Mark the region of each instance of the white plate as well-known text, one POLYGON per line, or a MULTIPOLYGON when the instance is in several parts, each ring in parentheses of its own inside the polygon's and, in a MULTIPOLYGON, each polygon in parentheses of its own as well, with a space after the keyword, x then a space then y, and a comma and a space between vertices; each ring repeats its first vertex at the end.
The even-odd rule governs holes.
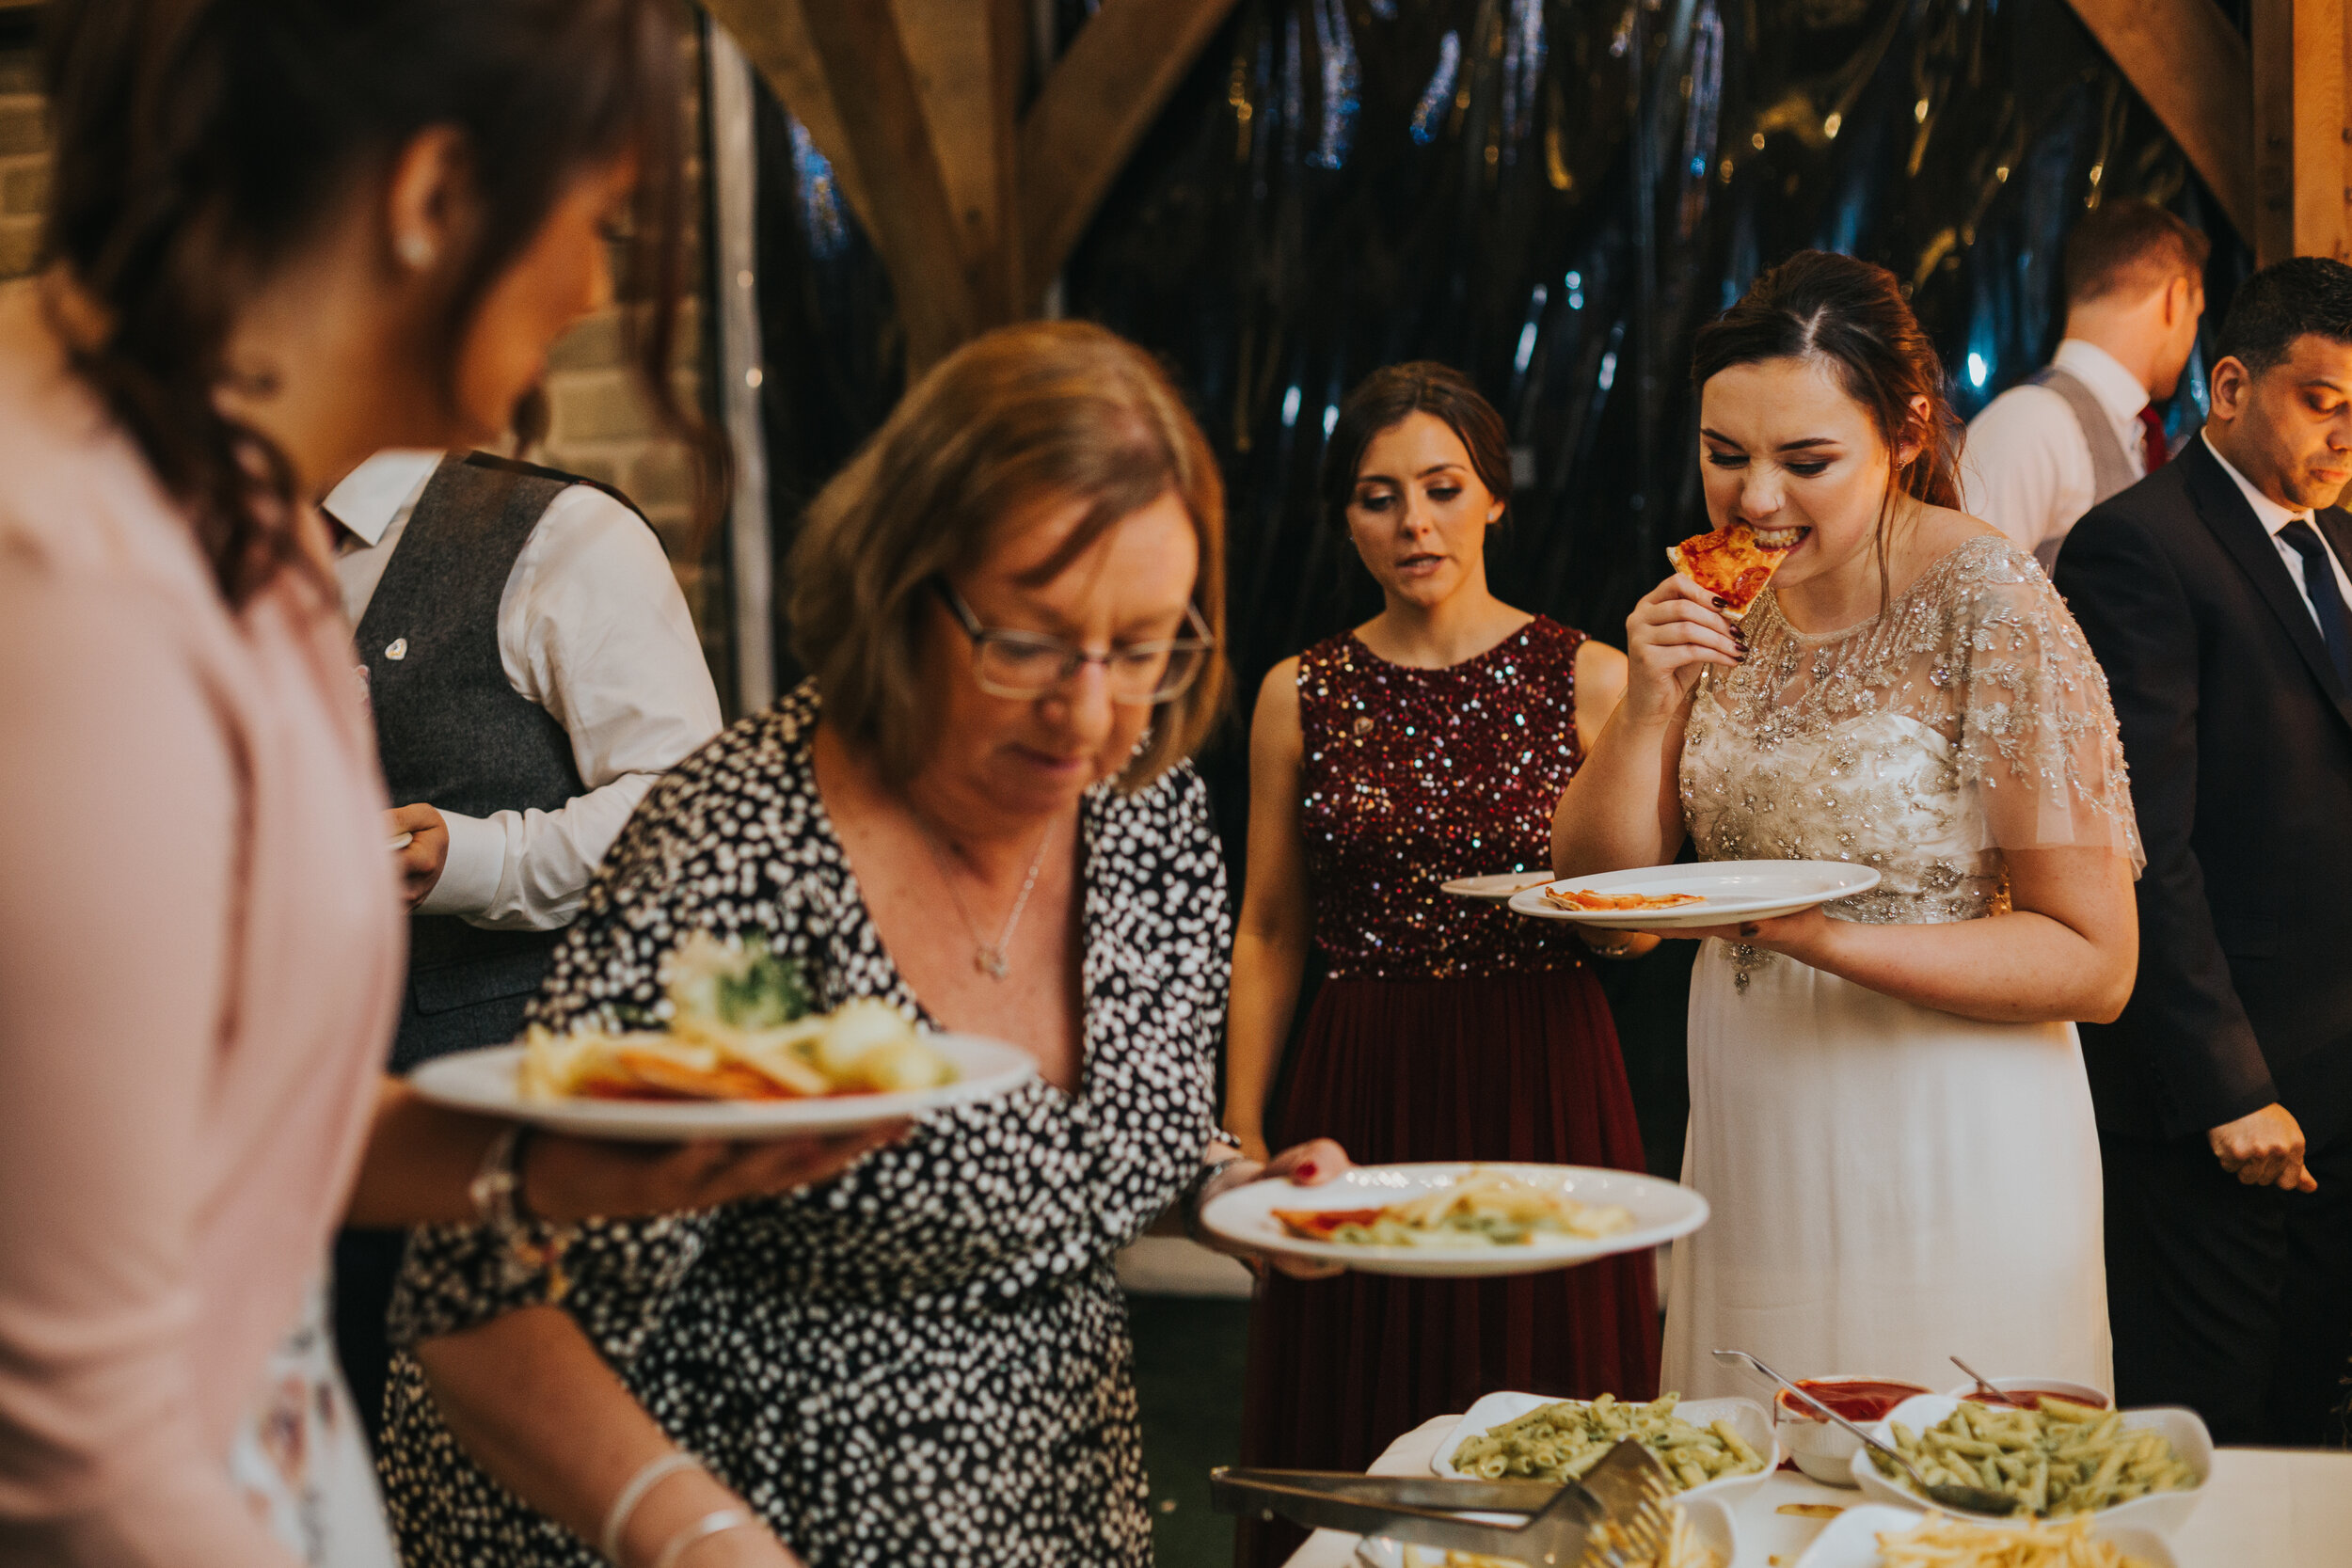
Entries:
POLYGON ((1454 879, 1440 884, 1439 891, 1452 895, 1484 901, 1504 902, 1517 893, 1543 887, 1554 879, 1549 871, 1517 871, 1454 879))
POLYGON ((1640 868, 1551 880, 1545 886, 1621 895, 1696 894, 1705 903, 1654 911, 1582 911, 1561 909, 1545 898, 1541 888, 1518 894, 1508 900, 1513 911, 1538 918, 1562 920, 1611 929, 1668 929, 1700 927, 1787 914, 1870 890, 1880 881, 1880 872, 1866 866, 1821 861, 1719 861, 1640 868))
MULTIPOLYGON (((1714 1498, 1735 1507, 1773 1474, 1783 1458, 1770 1413, 1761 1405, 1740 1397, 1678 1402, 1674 1414, 1702 1429, 1718 1419, 1725 1420, 1767 1463, 1757 1472, 1717 1480, 1676 1495, 1678 1500, 1714 1498)), ((1453 1457, 1464 1442, 1549 1404, 1589 1402, 1519 1392, 1491 1392, 1475 1402, 1439 1445, 1430 1466, 1439 1476, 1455 1477, 1453 1457)))
MULTIPOLYGON (((2095 1517, 2104 1526, 2127 1526, 2168 1536, 2194 1512, 2212 1472, 2214 1447, 2207 1427, 2192 1410, 2175 1407, 2154 1407, 2122 1412, 2125 1429, 2154 1429, 2162 1433, 2197 1478, 2197 1486, 2186 1490, 2154 1493, 2098 1511, 2095 1517)), ((1947 1418, 1961 1402, 1949 1396, 1930 1394, 1908 1399, 1871 1429, 1873 1436, 1892 1446, 1891 1426, 1898 1421, 1918 1433, 1947 1418)), ((1867 1448, 1858 1448, 1852 1459, 1852 1473, 1862 1491, 1873 1500, 1915 1508, 1921 1505, 1905 1477, 1900 1486, 1878 1473, 1867 1448)))
POLYGON ((396 852, 405 848, 413 841, 414 835, 413 832, 404 832, 388 839, 387 846, 389 851, 396 852))
POLYGON ((1200 1223, 1218 1235, 1259 1252, 1339 1263, 1358 1272, 1425 1277, 1469 1277, 1532 1274, 1653 1247, 1699 1228, 1708 1214, 1707 1200, 1689 1188, 1645 1175, 1596 1167, 1483 1162, 1354 1167, 1326 1183, 1307 1187, 1281 1180, 1251 1182, 1225 1192, 1203 1208, 1200 1223), (1597 1239, 1540 1235, 1521 1245, 1396 1246, 1311 1241, 1295 1236, 1273 1216, 1272 1210, 1365 1210, 1402 1202, 1451 1185, 1473 1169, 1490 1170, 1597 1205, 1620 1204, 1631 1212, 1635 1226, 1626 1232, 1597 1239))
MULTIPOLYGON (((1915 1527, 1925 1516, 1915 1510, 1881 1504, 1867 1504, 1851 1508, 1829 1524, 1796 1562, 1796 1568, 1883 1568, 1877 1539, 1880 1534, 1899 1532, 1915 1527)), ((2113 1525, 2103 1515, 2092 1524, 2095 1538, 2111 1541, 2146 1568, 2178 1568, 2178 1561, 2162 1537, 2144 1528, 2113 1525)))
MULTIPOLYGON (((1738 1533, 1732 1509, 1719 1498, 1692 1493, 1681 1494, 1675 1500, 1689 1517, 1700 1543, 1713 1552, 1726 1568, 1736 1561, 1738 1551, 1738 1533)), ((1386 1537, 1367 1537, 1359 1543, 1355 1560, 1361 1568, 1404 1568, 1406 1548, 1401 1543, 1386 1537)), ((1415 1548, 1422 1561, 1434 1567, 1443 1562, 1443 1548, 1423 1546, 1415 1548)))
POLYGON ((785 1100, 725 1101, 680 1101, 524 1100, 517 1091, 516 1071, 524 1047, 510 1044, 454 1053, 427 1062, 408 1080, 421 1096, 438 1103, 529 1123, 580 1136, 661 1142, 702 1138, 750 1140, 843 1132, 1009 1093, 1036 1075, 1034 1058, 1008 1044, 976 1036, 942 1033, 922 1037, 959 1069, 959 1081, 940 1088, 906 1092, 852 1094, 785 1100))

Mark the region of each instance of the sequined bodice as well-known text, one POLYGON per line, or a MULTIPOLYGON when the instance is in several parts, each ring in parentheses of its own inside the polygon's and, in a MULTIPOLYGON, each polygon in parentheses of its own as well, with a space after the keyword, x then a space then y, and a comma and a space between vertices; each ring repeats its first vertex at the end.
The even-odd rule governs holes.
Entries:
POLYGON ((1445 669, 1416 669, 1383 661, 1352 634, 1326 641, 1302 655, 1298 677, 1303 753, 1302 824, 1315 908, 1315 934, 1337 976, 1401 978, 1470 976, 1552 969, 1579 961, 1577 943, 1562 927, 1440 893, 1438 885, 1457 877, 1549 866, 1552 809, 1582 755, 1574 718, 1574 657, 1585 635, 1539 616, 1486 653, 1445 669))
POLYGON ((1995 535, 1972 538, 1929 567, 1876 618, 1840 632, 1810 637, 1790 627, 1769 590, 1744 622, 1750 655, 1738 670, 1709 669, 1693 703, 1679 770, 1686 824, 1703 859, 1811 859, 1861 863, 1883 873, 1874 891, 1827 906, 1835 918, 1917 925, 1981 918, 2007 907, 2006 849, 2097 845, 2140 859, 2125 773, 2105 680, 2071 616, 2037 565, 1995 535))

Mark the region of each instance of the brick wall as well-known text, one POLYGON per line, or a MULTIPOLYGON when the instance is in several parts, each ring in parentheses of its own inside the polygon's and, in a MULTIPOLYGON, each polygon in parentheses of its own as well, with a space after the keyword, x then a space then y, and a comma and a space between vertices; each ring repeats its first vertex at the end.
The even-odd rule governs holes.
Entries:
MULTIPOLYGON (((685 454, 676 444, 660 436, 626 366, 616 310, 584 321, 554 347, 548 386, 552 418, 548 438, 533 459, 612 483, 635 499, 660 532, 715 669, 724 670, 726 596, 695 553, 691 524, 691 479, 685 454)), ((34 49, 21 45, 0 49, 0 280, 23 277, 34 268, 48 185, 47 139, 38 56, 34 49)), ((689 300, 680 323, 680 400, 689 407, 699 405, 703 351, 700 300, 689 300)), ((700 65, 690 58, 689 147, 700 150, 700 65)), ((701 166, 698 154, 690 169, 690 212, 700 214, 701 166)), ((697 262, 688 274, 699 289, 704 270, 697 262)), ((689 51, 695 48, 695 32, 686 27, 689 51)))

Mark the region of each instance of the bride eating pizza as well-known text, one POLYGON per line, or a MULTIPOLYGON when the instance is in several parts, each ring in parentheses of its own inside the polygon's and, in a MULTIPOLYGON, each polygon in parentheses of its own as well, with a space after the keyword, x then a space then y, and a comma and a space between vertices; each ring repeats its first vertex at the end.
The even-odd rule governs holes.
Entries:
POLYGON ((1876 889, 1792 915, 1668 934, 1704 938, 1689 1005, 1692 1117, 1684 1178, 1714 1205, 1713 1224, 1674 1246, 1662 1385, 1695 1398, 1740 1391, 1707 1353, 1738 1345, 1800 1375, 1861 1370, 1935 1386, 1955 1345, 2104 1388, 2110 1386, 2096 1132, 2074 1020, 2112 1020, 2130 992, 2137 947, 2131 881, 2142 860, 2107 690, 2077 626, 2036 563, 1958 506, 1952 420, 1935 356, 1887 272, 1850 258, 1808 251, 1774 269, 1695 341, 1705 493, 1715 533, 1681 546, 1677 572, 1642 600, 1629 622, 1631 673, 1626 699, 1564 796, 1554 827, 1555 870, 1564 878, 1672 862, 1687 836, 1704 860, 1816 859, 1865 863, 1883 873, 1876 889), (1715 562, 1738 566, 1730 585, 1769 578, 1745 604, 1716 588, 1715 562))

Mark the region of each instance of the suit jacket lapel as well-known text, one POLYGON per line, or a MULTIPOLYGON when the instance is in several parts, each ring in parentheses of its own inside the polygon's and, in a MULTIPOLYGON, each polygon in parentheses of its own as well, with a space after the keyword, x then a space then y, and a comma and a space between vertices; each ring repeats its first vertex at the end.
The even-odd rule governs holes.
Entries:
MULTIPOLYGON (((2352 696, 2338 674, 2308 604, 2297 591, 2276 545, 2217 457, 2207 451, 2201 438, 2192 439, 2177 460, 2186 462, 2187 489, 2203 521, 2249 578, 2278 619, 2337 712, 2352 724, 2352 696)), ((2352 530, 2330 527, 2329 545, 2344 533, 2352 530)))

